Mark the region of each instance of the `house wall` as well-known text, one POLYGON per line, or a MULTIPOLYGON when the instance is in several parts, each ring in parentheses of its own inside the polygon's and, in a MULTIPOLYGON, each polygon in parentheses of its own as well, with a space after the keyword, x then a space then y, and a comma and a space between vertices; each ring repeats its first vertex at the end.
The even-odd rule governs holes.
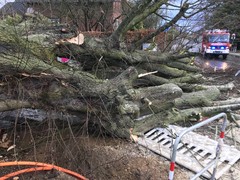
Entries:
POLYGON ((117 28, 122 21, 122 16, 121 18, 122 12, 122 4, 121 0, 117 0, 113 2, 112 13, 112 14, 113 30, 117 29, 117 28))

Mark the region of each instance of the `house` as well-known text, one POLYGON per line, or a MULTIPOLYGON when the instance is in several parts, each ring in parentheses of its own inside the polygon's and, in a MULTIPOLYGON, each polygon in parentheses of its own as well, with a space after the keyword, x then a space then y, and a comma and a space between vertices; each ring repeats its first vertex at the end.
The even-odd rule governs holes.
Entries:
POLYGON ((8 3, 2 8, 0 12, 2 16, 7 15, 11 15, 18 14, 22 15, 28 11, 40 13, 54 22, 77 26, 80 31, 111 31, 117 28, 119 24, 120 24, 122 20, 122 16, 123 6, 127 7, 126 6, 127 0, 90 0, 86 1, 72 0, 64 0, 66 1, 60 0, 16 0, 12 3, 8 3), (17 10, 21 8, 21 11, 17 10))

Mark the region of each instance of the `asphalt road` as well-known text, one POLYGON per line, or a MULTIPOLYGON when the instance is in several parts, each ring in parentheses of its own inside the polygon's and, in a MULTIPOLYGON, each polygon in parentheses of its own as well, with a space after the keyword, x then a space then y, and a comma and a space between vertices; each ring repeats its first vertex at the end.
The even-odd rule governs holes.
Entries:
POLYGON ((195 62, 196 65, 200 67, 205 71, 214 72, 233 72, 233 73, 238 71, 239 69, 240 71, 240 54, 229 54, 227 58, 228 59, 223 60, 222 56, 217 57, 219 58, 213 58, 209 59, 204 58, 201 56, 196 57, 195 62))

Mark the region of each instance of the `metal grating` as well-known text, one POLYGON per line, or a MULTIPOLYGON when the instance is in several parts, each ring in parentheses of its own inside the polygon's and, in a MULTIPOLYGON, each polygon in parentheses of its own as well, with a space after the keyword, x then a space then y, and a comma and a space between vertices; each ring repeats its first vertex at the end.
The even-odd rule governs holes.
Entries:
MULTIPOLYGON (((182 140, 177 149, 176 163, 185 167, 196 173, 203 169, 203 168, 215 158, 216 151, 217 141, 207 138, 209 137, 203 136, 193 132, 189 132, 182 137, 182 140)), ((171 151, 176 135, 180 133, 184 128, 177 126, 171 125, 167 128, 155 128, 144 134, 144 136, 138 139, 138 144, 139 144, 153 151, 158 154, 170 159, 171 151)), ((225 144, 224 143, 218 164, 217 172, 215 178, 218 179, 225 173, 226 173, 233 164, 237 162, 240 157, 240 152, 235 148, 225 144)), ((203 174, 204 177, 209 178, 211 177, 210 174, 213 170, 212 166, 208 171, 203 174)))

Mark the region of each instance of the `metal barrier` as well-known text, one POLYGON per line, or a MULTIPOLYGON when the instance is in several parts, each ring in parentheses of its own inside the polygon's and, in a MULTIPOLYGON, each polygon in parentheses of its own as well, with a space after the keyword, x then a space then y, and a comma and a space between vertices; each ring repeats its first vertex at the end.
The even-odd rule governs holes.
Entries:
POLYGON ((217 170, 217 166, 221 151, 221 150, 223 143, 224 134, 227 123, 227 116, 225 113, 221 113, 217 115, 205 120, 201 122, 182 131, 176 139, 174 143, 173 149, 171 157, 170 167, 169 174, 169 180, 173 180, 174 176, 175 160, 176 160, 177 148, 182 136, 191 131, 209 123, 213 121, 223 117, 224 119, 221 129, 220 135, 219 136, 219 140, 216 149, 216 158, 211 162, 204 168, 195 175, 195 176, 190 179, 193 180, 194 180, 201 175, 212 166, 215 164, 211 178, 211 180, 213 180, 215 179, 215 175, 217 170))

